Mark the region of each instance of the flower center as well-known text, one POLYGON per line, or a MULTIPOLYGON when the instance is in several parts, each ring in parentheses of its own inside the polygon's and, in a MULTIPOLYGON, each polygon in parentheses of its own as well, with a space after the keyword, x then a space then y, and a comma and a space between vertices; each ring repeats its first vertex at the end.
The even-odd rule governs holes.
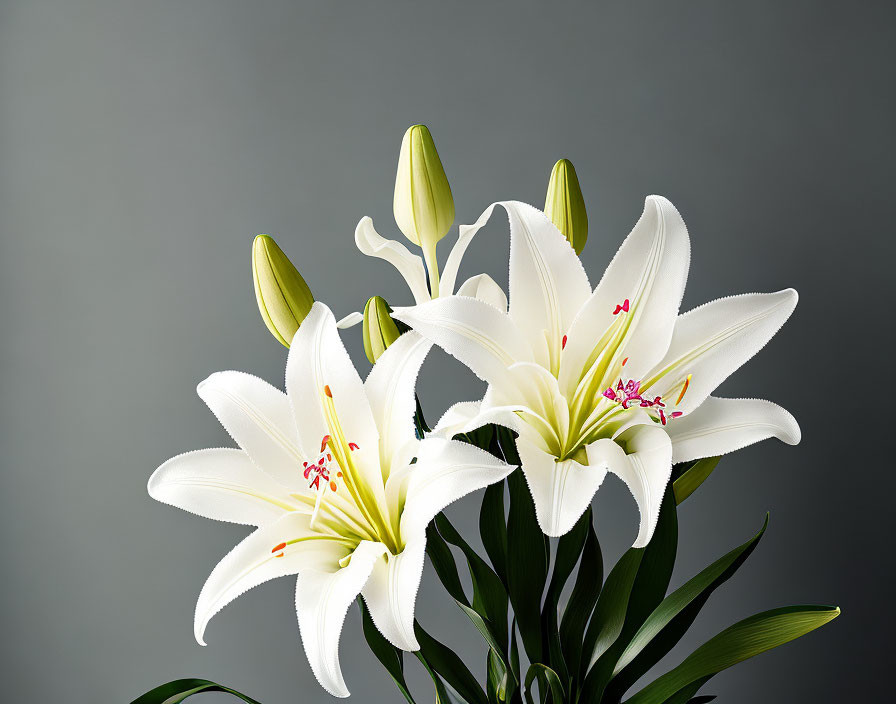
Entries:
MULTIPOLYGON (((617 403, 626 410, 633 406, 647 409, 649 413, 655 413, 662 425, 666 425, 668 420, 680 417, 683 413, 675 410, 667 416, 666 411, 666 406, 661 396, 656 396, 652 399, 645 397, 640 393, 641 381, 629 380, 625 382, 620 378, 615 387, 610 387, 605 390, 602 395, 609 400, 617 403)), ((676 402, 679 403, 687 387, 686 383, 676 402)))

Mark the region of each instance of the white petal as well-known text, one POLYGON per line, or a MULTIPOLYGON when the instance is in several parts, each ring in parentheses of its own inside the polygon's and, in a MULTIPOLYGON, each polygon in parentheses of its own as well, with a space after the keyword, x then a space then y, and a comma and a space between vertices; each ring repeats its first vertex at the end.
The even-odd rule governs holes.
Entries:
POLYGON ((336 323, 338 329, 347 329, 362 322, 363 320, 363 314, 357 311, 348 314, 336 323))
POLYGON ((790 445, 799 444, 801 437, 800 428, 793 416, 783 408, 771 402, 757 399, 732 399, 709 397, 696 409, 687 415, 669 423, 666 428, 672 440, 673 452, 673 462, 683 462, 700 458, 722 455, 742 448, 770 437, 775 437, 790 445))
POLYGON ((384 474, 387 479, 393 456, 398 449, 416 438, 413 417, 416 407, 414 389, 419 370, 432 344, 416 332, 410 331, 401 336, 383 353, 370 372, 364 385, 379 432, 380 442, 380 464, 384 474))
POLYGON ((481 407, 481 401, 472 401, 470 402, 458 402, 448 408, 439 420, 433 429, 431 435, 433 437, 441 437, 446 439, 450 439, 455 435, 459 433, 466 432, 465 427, 479 415, 481 407))
POLYGON ((487 220, 494 206, 492 206, 472 225, 460 225, 458 231, 458 238, 452 248, 446 261, 441 275, 440 288, 442 295, 450 295, 454 290, 461 261, 471 241, 487 220))
POLYGON ((374 228, 371 217, 363 217, 356 227, 355 236, 356 245, 363 254, 385 260, 394 266, 406 281, 417 303, 421 303, 430 299, 425 270, 422 259, 418 256, 413 254, 402 244, 396 241, 385 238, 378 234, 374 228))
POLYGON ((502 288, 487 274, 482 274, 472 277, 466 280, 457 291, 457 295, 475 298, 491 305, 503 313, 507 312, 508 306, 507 297, 502 288))
POLYGON ((591 293, 591 288, 581 262, 570 244, 543 212, 523 203, 512 201, 501 204, 508 213, 511 233, 509 287, 510 291, 510 315, 529 340, 542 340, 547 332, 549 359, 536 359, 544 366, 556 370, 563 336, 569 328, 574 318, 591 293))
POLYGON ((325 422, 327 405, 331 401, 325 395, 325 388, 329 388, 338 421, 347 441, 359 445, 353 456, 365 482, 379 495, 382 490, 382 479, 379 464, 379 436, 363 384, 339 336, 332 313, 323 303, 316 302, 293 338, 286 366, 286 387, 303 445, 317 453, 324 436, 336 432, 325 422))
POLYGON ((415 602, 423 571, 426 540, 424 534, 406 545, 402 553, 397 556, 387 555, 385 559, 377 560, 369 579, 361 592, 372 618, 379 631, 396 647, 406 651, 416 651, 420 648, 414 633, 414 618, 415 602))
POLYGON ((310 518, 307 514, 289 513, 274 522, 256 530, 241 542, 219 562, 208 578, 199 596, 195 613, 194 634, 200 645, 205 645, 203 637, 208 621, 226 605, 248 590, 273 578, 295 574, 304 569, 318 569, 329 566, 335 567, 351 551, 344 544, 333 539, 322 537, 310 529, 310 518), (276 557, 278 553, 271 550, 280 543, 302 538, 306 540, 287 546, 282 552, 284 557, 276 557))
POLYGON ((246 453, 237 449, 219 448, 184 453, 167 461, 154 472, 148 481, 148 493, 156 500, 211 519, 258 526, 264 525, 299 507, 289 496, 289 489, 278 483, 254 464, 246 453))
POLYGON ((602 463, 589 462, 589 467, 571 459, 560 461, 554 456, 545 452, 522 435, 516 441, 524 474, 535 504, 536 517, 543 532, 548 536, 557 537, 569 532, 587 508, 606 475, 606 470, 602 463))
POLYGON ((718 299, 679 316, 668 352, 650 376, 659 379, 650 386, 650 391, 665 396, 671 390, 673 398, 678 394, 688 374, 692 375, 687 391, 675 409, 686 413, 698 407, 718 385, 765 346, 791 315, 799 297, 794 289, 767 294, 748 294, 718 299))
POLYGON ((433 517, 448 505, 471 492, 481 489, 506 477, 514 468, 484 451, 466 443, 438 438, 428 438, 420 442, 416 462, 409 473, 408 485, 404 510, 401 517, 401 536, 406 543, 410 543, 422 534, 433 517))
POLYGON ((632 547, 641 548, 648 544, 655 529, 666 486, 671 475, 672 463, 672 447, 669 437, 661 427, 654 425, 640 425, 629 429, 616 436, 613 441, 603 439, 587 447, 589 463, 605 463, 608 469, 624 481, 635 499, 641 515, 639 533, 632 547))
POLYGON ((480 378, 490 383, 500 382, 506 376, 506 368, 517 361, 533 361, 527 344, 520 331, 508 315, 481 301, 471 298, 455 296, 434 300, 430 302, 409 308, 398 308, 393 311, 393 317, 412 327, 466 365, 480 378))
POLYGON ((251 375, 234 371, 226 371, 213 374, 198 385, 197 391, 231 436, 258 466, 280 482, 288 486, 297 486, 301 474, 297 470, 305 454, 296 432, 295 422, 290 404, 286 394, 260 379, 251 375))
POLYGON ((332 573, 310 570, 299 575, 296 586, 296 610, 303 643, 310 666, 320 684, 332 695, 343 698, 349 696, 340 667, 338 650, 341 633, 348 608, 364 587, 376 563, 386 552, 385 545, 364 540, 355 550, 348 565, 332 573))
POLYGON ((614 257, 593 294, 576 317, 569 330, 566 347, 563 352, 560 379, 562 388, 570 392, 574 389, 596 342, 616 319, 613 311, 626 300, 630 299, 630 311, 627 315, 631 317, 628 330, 618 347, 618 354, 629 356, 625 373, 631 378, 640 379, 662 359, 668 348, 686 282, 690 258, 690 245, 686 227, 679 213, 669 201, 659 196, 649 196, 643 214, 614 257))

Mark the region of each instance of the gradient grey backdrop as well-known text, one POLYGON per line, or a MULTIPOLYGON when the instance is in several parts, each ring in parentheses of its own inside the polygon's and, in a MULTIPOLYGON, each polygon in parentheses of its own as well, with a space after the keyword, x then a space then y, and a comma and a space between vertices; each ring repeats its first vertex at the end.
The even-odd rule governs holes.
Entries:
MULTIPOLYGON (((356 252, 351 234, 360 216, 371 215, 383 235, 397 236, 391 213, 393 175, 401 133, 415 121, 431 126, 454 190, 459 222, 472 222, 493 199, 515 198, 541 204, 549 169, 559 156, 575 162, 589 206, 591 234, 583 259, 594 280, 637 218, 646 193, 663 193, 679 206, 692 232, 693 260, 685 308, 730 293, 796 287, 802 300, 789 325, 723 389, 726 394, 770 397, 796 413, 805 437, 798 448, 767 442, 732 456, 683 509, 678 583, 759 528, 765 511, 772 511, 771 530, 744 570, 713 598, 685 645, 693 647, 724 626, 759 609, 808 601, 841 604, 844 616, 819 633, 718 676, 706 689, 728 703, 884 700, 883 650, 891 644, 893 433, 892 319, 894 104, 893 2, 857 2, 420 3, 7 0, 0 3, 0 328, 2 332, 2 524, 2 699, 41 702, 125 702, 158 683, 186 675, 220 679, 269 704, 328 701, 307 667, 294 621, 292 579, 270 583, 244 596, 212 621, 205 649, 192 638, 193 603, 207 573, 246 530, 189 515, 149 500, 144 483, 156 465, 178 452, 230 443, 193 388, 212 371, 236 367, 281 384, 286 351, 269 337, 256 311, 248 265, 253 234, 274 234, 316 292, 340 314, 356 309, 374 292, 398 304, 410 297, 393 270, 356 252)), ((481 669, 477 635, 427 571, 418 604, 421 621, 481 669)), ((392 684, 364 646, 354 609, 343 632, 342 665, 358 702, 397 702, 392 684)), ((607 559, 615 559, 635 535, 637 512, 624 487, 609 479, 595 503, 607 559)), ((433 353, 420 385, 429 417, 482 388, 454 361, 433 353)), ((506 224, 499 218, 481 234, 464 265, 464 276, 485 270, 506 281, 506 224)), ((469 534, 479 501, 472 496, 451 511, 469 534)), ((430 685, 412 662, 410 680, 427 702, 430 685)), ((356 328, 345 336, 358 364, 365 366, 356 328)))

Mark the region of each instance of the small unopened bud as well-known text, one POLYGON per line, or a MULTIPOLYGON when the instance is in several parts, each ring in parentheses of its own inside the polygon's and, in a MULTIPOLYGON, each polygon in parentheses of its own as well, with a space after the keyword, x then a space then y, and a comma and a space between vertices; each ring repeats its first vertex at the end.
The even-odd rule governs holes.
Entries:
POLYGON ((254 241, 252 251, 252 267, 256 298, 262 318, 272 335, 285 346, 289 347, 293 337, 314 303, 314 298, 308 286, 296 268, 271 237, 267 235, 258 235, 254 241))
POLYGON ((455 211, 452 193, 432 137, 426 125, 414 125, 407 130, 402 141, 396 177, 393 204, 394 217, 399 228, 406 237, 422 248, 429 274, 432 297, 437 297, 439 273, 435 254, 437 242, 446 235, 454 221, 455 211))
POLYGON ((587 240, 588 230, 588 220, 583 196, 573 164, 568 159, 561 159, 553 167, 547 191, 544 211, 547 216, 572 245, 577 254, 581 254, 587 240))
POLYGON ((375 363, 390 345, 397 340, 401 333, 391 316, 391 310, 384 298, 377 296, 373 296, 368 301, 365 307, 363 325, 363 343, 366 356, 371 363, 375 363))

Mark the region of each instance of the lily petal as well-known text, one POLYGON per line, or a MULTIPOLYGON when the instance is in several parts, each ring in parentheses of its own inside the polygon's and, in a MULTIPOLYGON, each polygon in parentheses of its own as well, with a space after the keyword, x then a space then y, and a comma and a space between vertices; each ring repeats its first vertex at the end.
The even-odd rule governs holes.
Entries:
POLYGON ((244 451, 228 448, 217 448, 184 453, 168 460, 153 473, 148 482, 148 493, 156 500, 211 519, 256 526, 266 525, 286 513, 301 508, 289 496, 290 491, 257 467, 244 451))
POLYGON ((205 646, 204 633, 209 620, 225 606, 248 590, 273 578, 295 574, 304 569, 335 567, 350 551, 343 542, 311 531, 309 515, 289 512, 276 521, 259 528, 242 541, 218 563, 208 578, 200 593, 195 611, 194 634, 200 644, 205 646), (291 540, 300 540, 285 547, 279 552, 272 548, 291 540))
POLYGON ((625 373, 631 378, 640 379, 662 359, 668 349, 685 285, 690 261, 690 245, 686 227, 679 213, 668 200, 659 196, 651 196, 646 199, 643 214, 612 260, 600 282, 571 325, 562 359, 560 377, 561 387, 569 393, 574 390, 596 343, 620 314, 630 318, 622 321, 626 326, 615 344, 615 355, 630 356, 625 373), (626 300, 631 301, 628 313, 613 313, 626 300))
POLYGON ((305 454, 297 434, 292 410, 286 394, 253 375, 233 371, 214 373, 198 385, 197 391, 227 431, 258 467, 285 485, 293 487, 300 486, 298 480, 301 475, 296 470, 305 454))
POLYGON ((349 696, 340 667, 338 650, 341 633, 348 608, 362 590, 376 564, 388 550, 380 543, 364 541, 355 549, 347 566, 334 572, 309 570, 299 575, 296 586, 296 610, 303 643, 310 666, 320 684, 333 696, 344 698, 349 696))
POLYGON ((475 298, 491 305, 503 313, 507 313, 508 305, 507 297, 502 288, 487 274, 479 274, 479 275, 471 277, 464 282, 457 291, 457 295, 475 298))
POLYGON ((506 368, 517 361, 533 361, 529 346, 509 315, 502 313, 487 303, 468 297, 454 296, 436 299, 415 307, 394 309, 392 317, 412 327, 466 365, 479 377, 489 383, 499 383, 506 378, 506 368))
POLYGON ((293 338, 286 366, 286 388, 303 446, 318 452, 322 438, 330 432, 325 420, 331 402, 346 439, 359 447, 354 451, 360 471, 365 473, 366 482, 372 490, 383 489, 379 466, 379 436, 363 384, 339 336, 333 315, 329 308, 317 301, 293 338))
POLYGON ((468 494, 502 480, 515 468, 486 452, 467 443, 439 438, 427 438, 420 442, 416 462, 409 473, 405 506, 401 518, 401 536, 406 543, 412 542, 425 532, 426 527, 433 518, 448 505, 468 494))
POLYGON ((368 376, 364 385, 379 432, 380 442, 380 463, 383 473, 383 480, 387 479, 392 459, 400 448, 416 438, 413 422, 413 416, 416 407, 414 391, 419 370, 432 344, 416 332, 411 331, 402 335, 381 355, 368 376))
POLYGON ((585 466, 572 459, 558 461, 554 455, 545 452, 521 434, 516 443, 524 474, 534 501, 538 523, 544 533, 552 537, 561 536, 569 532, 587 508, 606 475, 604 462, 594 462, 589 454, 589 465, 585 466))
POLYGON ((653 372, 645 385, 660 395, 677 394, 687 377, 691 376, 686 392, 674 409, 686 413, 696 408, 729 376, 765 346, 791 315, 798 301, 797 292, 791 288, 776 293, 739 295, 713 301, 679 316, 668 352, 653 372))
POLYGON ((510 314, 517 325, 531 339, 543 338, 547 331, 549 359, 536 359, 546 368, 555 370, 559 360, 562 337, 570 327, 576 314, 591 294, 591 287, 582 264, 571 245, 544 213, 525 203, 511 201, 500 203, 508 213, 511 234, 509 286, 510 292, 510 314))
POLYGON ((394 240, 387 239, 376 233, 371 217, 363 217, 356 227, 355 236, 356 245, 363 254, 385 260, 394 266, 406 281, 417 303, 421 303, 430 299, 425 270, 422 259, 418 256, 413 254, 402 244, 394 240))
POLYGON ((415 602, 423 571, 426 540, 424 534, 407 544, 398 556, 388 555, 383 559, 377 560, 362 593, 374 623, 382 634, 396 647, 406 651, 417 651, 420 647, 414 633, 414 620, 415 602))
POLYGON ((450 440, 454 435, 467 431, 466 426, 480 414, 482 401, 469 401, 456 403, 445 411, 433 429, 429 437, 439 437, 450 440))
POLYGON ((632 547, 639 548, 645 547, 651 539, 657 523, 661 504, 672 469, 672 444, 664 429, 655 425, 636 425, 616 436, 613 441, 601 440, 587 447, 589 463, 605 463, 607 468, 625 482, 637 503, 641 516, 639 532, 632 547))
POLYGON ((695 459, 726 454, 771 437, 775 437, 790 445, 797 445, 802 437, 798 423, 790 413, 783 408, 769 401, 756 399, 733 399, 709 397, 698 408, 667 426, 667 431, 671 437, 673 450, 673 462, 683 462, 695 459))
MULTIPOLYGON (((453 292, 462 259, 471 241, 488 219, 485 213, 473 225, 460 225, 458 229, 458 237, 449 254, 441 275, 440 288, 442 295, 449 295, 453 292)), ((491 209, 485 211, 490 214, 491 209)))

